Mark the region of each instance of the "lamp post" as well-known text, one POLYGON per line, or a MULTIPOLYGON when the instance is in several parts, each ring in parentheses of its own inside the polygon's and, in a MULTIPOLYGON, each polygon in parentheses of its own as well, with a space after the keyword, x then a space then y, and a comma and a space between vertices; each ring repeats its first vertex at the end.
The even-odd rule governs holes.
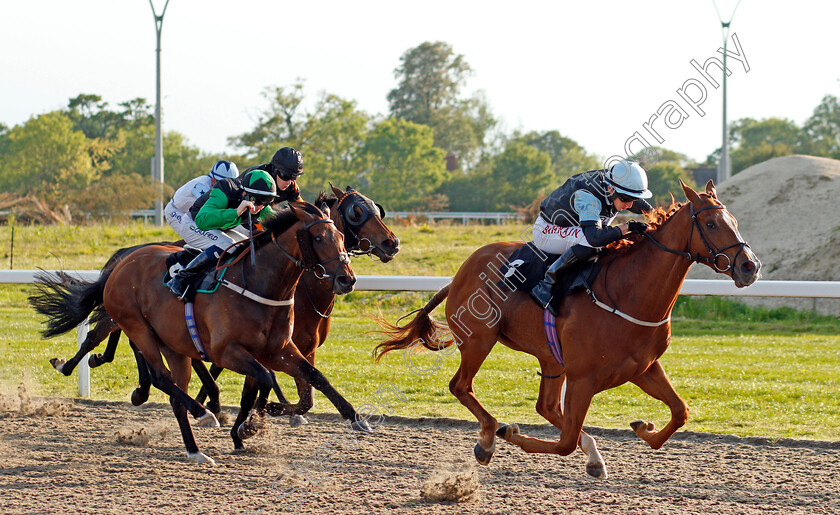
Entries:
POLYGON ((164 178, 162 132, 161 107, 161 36, 163 19, 169 0, 167 0, 160 15, 157 15, 152 0, 149 0, 155 21, 156 37, 156 97, 155 120, 155 155, 152 162, 152 168, 151 173, 153 186, 157 188, 157 193, 154 208, 154 215, 155 225, 159 226, 163 226, 163 190, 164 178))
POLYGON ((739 0, 732 12, 729 21, 725 22, 721 17, 715 1, 713 1, 721 25, 723 40, 723 73, 722 82, 723 86, 722 117, 722 140, 721 153, 718 167, 717 182, 720 183, 730 178, 729 145, 727 111, 727 47, 729 30, 732 20, 740 2, 739 0))

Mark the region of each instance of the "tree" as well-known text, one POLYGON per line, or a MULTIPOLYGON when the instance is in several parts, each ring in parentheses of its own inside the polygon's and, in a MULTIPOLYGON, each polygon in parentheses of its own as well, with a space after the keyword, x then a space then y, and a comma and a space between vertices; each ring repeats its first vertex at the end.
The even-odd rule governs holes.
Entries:
POLYGON ((840 159, 840 102, 836 96, 826 95, 815 109, 812 115, 804 124, 803 131, 806 140, 805 147, 807 153, 813 155, 840 159))
POLYGON ((457 167, 458 161, 469 160, 472 153, 482 145, 485 135, 497 123, 490 113, 487 102, 480 96, 461 100, 458 95, 466 79, 472 72, 463 55, 456 55, 449 44, 442 42, 426 42, 408 50, 400 58, 401 64, 395 69, 394 73, 399 82, 397 87, 389 92, 388 99, 391 116, 434 128, 434 144, 453 156, 453 167, 457 167))
POLYGON ((305 115, 300 108, 304 98, 303 82, 299 80, 291 86, 267 88, 263 93, 263 97, 267 99, 269 103, 268 108, 259 115, 256 127, 251 131, 228 139, 229 143, 234 146, 246 149, 246 154, 261 162, 265 162, 269 160, 275 151, 290 142, 296 142, 305 122, 305 115))
POLYGON ((492 160, 489 188, 483 193, 493 199, 492 206, 493 210, 509 211, 532 202, 538 195, 542 194, 555 187, 550 155, 520 141, 511 141, 500 155, 492 160))
POLYGON ((514 134, 513 140, 523 143, 548 154, 551 160, 555 183, 559 185, 571 176, 582 172, 601 168, 601 164, 595 156, 587 153, 584 148, 575 141, 567 137, 562 136, 559 132, 555 131, 537 132, 533 131, 523 135, 514 134))
POLYGON ((423 205, 426 198, 433 193, 443 182, 447 175, 443 150, 434 147, 432 130, 428 127, 403 120, 390 118, 378 123, 368 135, 357 161, 363 172, 363 179, 366 183, 360 184, 368 194, 390 210, 405 210, 416 209, 423 205))
POLYGON ((733 175, 753 165, 775 157, 790 155, 801 148, 802 133, 797 125, 791 120, 780 118, 769 118, 757 121, 751 118, 743 118, 734 122, 730 128, 730 140, 734 147, 730 155, 733 175))

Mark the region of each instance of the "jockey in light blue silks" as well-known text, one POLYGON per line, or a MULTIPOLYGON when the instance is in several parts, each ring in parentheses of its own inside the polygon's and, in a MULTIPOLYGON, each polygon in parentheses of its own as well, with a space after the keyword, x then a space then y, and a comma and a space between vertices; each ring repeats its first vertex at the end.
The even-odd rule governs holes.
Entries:
POLYGON ((653 210, 646 200, 653 195, 648 189, 647 173, 637 162, 621 161, 609 169, 595 170, 574 175, 540 203, 540 214, 533 227, 533 244, 548 254, 560 254, 559 258, 549 266, 544 279, 531 291, 531 295, 540 306, 557 316, 557 304, 552 302, 556 281, 574 265, 589 259, 595 255, 598 249, 633 232, 641 233, 647 229, 647 223, 633 221, 614 227, 609 226, 618 212, 627 209, 636 214, 653 210))
POLYGON ((274 214, 268 206, 277 199, 275 182, 267 172, 259 170, 246 173, 238 178, 228 178, 217 182, 212 189, 198 198, 190 209, 189 214, 194 221, 193 228, 182 226, 181 236, 193 246, 202 249, 202 253, 197 256, 185 267, 180 270, 167 284, 178 297, 183 299, 191 279, 206 267, 216 262, 225 251, 233 252, 237 243, 250 237, 250 227, 242 225, 248 222, 248 214, 256 215, 260 221, 274 214))
POLYGON ((196 246, 199 237, 195 235, 195 223, 189 211, 195 201, 205 193, 211 190, 218 180, 238 177, 239 173, 237 166, 231 161, 219 160, 212 166, 209 174, 194 178, 179 188, 165 207, 165 217, 170 226, 185 239, 186 244, 196 246))

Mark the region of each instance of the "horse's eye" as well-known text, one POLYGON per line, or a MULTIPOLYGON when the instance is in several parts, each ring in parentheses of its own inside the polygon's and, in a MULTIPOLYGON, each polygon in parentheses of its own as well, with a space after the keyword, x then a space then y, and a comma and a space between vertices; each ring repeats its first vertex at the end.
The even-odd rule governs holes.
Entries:
POLYGON ((322 238, 321 236, 317 236, 314 238, 315 242, 319 242, 318 243, 322 242, 322 238))
POLYGON ((716 225, 714 222, 710 221, 706 223, 707 228, 712 229, 713 229, 717 226, 716 225))

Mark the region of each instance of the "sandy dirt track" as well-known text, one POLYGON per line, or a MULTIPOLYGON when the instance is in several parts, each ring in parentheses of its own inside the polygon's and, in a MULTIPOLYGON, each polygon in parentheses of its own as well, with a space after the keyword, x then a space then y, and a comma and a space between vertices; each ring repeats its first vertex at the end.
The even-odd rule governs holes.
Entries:
MULTIPOLYGON (((136 408, 125 403, 63 399, 33 399, 27 403, 7 396, 0 397, 0 513, 353 513, 495 513, 840 513, 840 443, 734 437, 680 432, 661 450, 653 451, 628 431, 591 429, 607 462, 609 480, 587 479, 580 450, 568 457, 529 455, 502 441, 489 467, 478 466, 471 453, 477 437, 477 424, 466 421, 390 418, 381 423, 374 434, 352 438, 336 415, 311 415, 309 425, 291 429, 285 419, 270 419, 262 434, 246 442, 247 451, 234 453, 224 421, 231 408, 223 410, 223 428, 195 430, 200 448, 216 460, 216 466, 189 464, 169 405, 157 404, 136 408)), ((556 439, 557 432, 546 426, 524 426, 524 434, 556 439)))

